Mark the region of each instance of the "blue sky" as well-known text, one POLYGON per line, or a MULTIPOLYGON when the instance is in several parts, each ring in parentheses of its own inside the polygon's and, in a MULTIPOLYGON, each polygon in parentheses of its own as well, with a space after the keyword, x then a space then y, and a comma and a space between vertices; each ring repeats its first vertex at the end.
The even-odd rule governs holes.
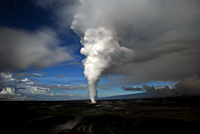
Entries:
MULTIPOLYGON (((45 68, 40 68, 33 66, 26 68, 26 70, 14 70, 12 77, 23 78, 27 78, 32 81, 36 84, 57 85, 72 85, 77 86, 82 85, 86 85, 86 81, 84 77, 83 72, 82 60, 85 56, 80 55, 79 50, 81 47, 80 41, 80 37, 76 35, 72 30, 68 29, 63 33, 57 31, 59 38, 57 38, 61 41, 60 46, 74 47, 74 51, 73 54, 76 58, 74 60, 53 64, 55 65, 45 68)), ((8 1, 4 0, 6 1, 1 1, 1 8, 0 27, 5 27, 13 29, 20 29, 24 30, 28 32, 33 32, 43 27, 47 27, 56 28, 55 20, 52 17, 51 11, 47 11, 42 8, 36 6, 33 2, 29 1, 8 1)), ((82 94, 87 96, 87 89, 81 90, 71 90, 55 89, 57 88, 51 90, 54 94, 58 93, 65 94, 65 93, 70 94, 74 94, 80 97, 80 99, 85 98, 79 96, 82 94)), ((63 99, 69 99, 67 98, 60 98, 63 99)), ((75 99, 79 99, 76 96, 75 99)))
POLYGON ((135 5, 140 5, 140 8, 134 7, 129 8, 128 3, 122 4, 118 1, 110 5, 108 9, 105 5, 96 1, 87 1, 83 2, 73 1, 53 0, 49 1, 15 0, 2 0, 0 3, 0 37, 0 47, 1 63, 0 70, 1 74, 0 79, 0 99, 17 100, 58 100, 81 99, 89 99, 87 89, 87 81, 83 75, 84 68, 82 62, 85 56, 79 53, 82 46, 80 41, 83 36, 83 29, 87 29, 98 26, 100 21, 104 25, 111 21, 115 28, 120 45, 135 52, 135 56, 129 55, 122 60, 117 61, 114 67, 107 69, 100 79, 98 86, 98 97, 147 92, 151 91, 147 89, 137 90, 135 88, 144 88, 144 84, 152 86, 157 90, 167 85, 171 89, 178 89, 177 83, 186 80, 194 80, 187 83, 194 84, 190 88, 194 88, 196 93, 196 81, 199 81, 199 63, 197 62, 200 58, 199 53, 199 27, 193 28, 198 25, 199 19, 195 16, 199 16, 199 8, 193 5, 187 4, 188 0, 184 0, 181 6, 176 4, 173 6, 173 0, 167 4, 168 8, 159 8, 165 6, 158 2, 153 4, 143 3, 150 6, 145 9, 138 0, 135 5), (126 10, 116 10, 120 4, 121 8, 126 5, 126 10), (77 22, 73 31, 70 27, 73 22, 77 22), (192 11, 184 12, 185 7, 192 8, 192 11), (182 21, 181 24, 177 17, 176 12, 179 12, 179 17, 182 21), (81 4, 86 7, 76 11, 81 4), (149 14, 145 16, 146 12, 149 8, 149 14), (77 17, 79 15, 86 16, 81 18, 77 17), (99 15, 103 15, 98 18, 95 17, 99 15), (151 12, 157 12, 152 15, 151 12), (90 4, 93 8, 88 7, 90 4), (136 11, 138 9, 139 16, 136 11), (158 20, 161 23, 157 24, 158 20), (169 19, 173 21, 168 22, 169 19))

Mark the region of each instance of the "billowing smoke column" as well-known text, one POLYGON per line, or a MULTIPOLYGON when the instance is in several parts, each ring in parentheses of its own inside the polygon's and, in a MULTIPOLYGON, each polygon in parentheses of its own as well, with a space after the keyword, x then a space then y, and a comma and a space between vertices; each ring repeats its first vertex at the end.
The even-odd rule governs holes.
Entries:
POLYGON ((90 98, 93 103, 96 103, 97 95, 97 85, 100 77, 104 71, 108 68, 112 66, 114 66, 114 62, 111 61, 115 60, 119 60, 122 55, 127 52, 131 53, 132 51, 124 47, 120 47, 119 43, 115 40, 115 33, 112 32, 114 31, 104 27, 100 27, 98 28, 90 29, 86 30, 85 34, 81 42, 83 46, 80 51, 81 53, 87 57, 83 60, 84 68, 84 74, 88 84, 88 90, 90 98))
MULTIPOLYGON (((112 16, 112 8, 108 7, 107 3, 101 1, 85 0, 87 1, 80 0, 80 5, 75 14, 74 19, 72 23, 71 29, 82 37, 81 42, 83 46, 79 52, 87 57, 83 60, 84 70, 84 75, 87 80, 89 96, 92 102, 92 103, 96 103, 97 95, 97 90, 98 82, 102 74, 107 71, 107 69, 113 68, 117 64, 123 63, 128 61, 129 57, 134 54, 134 50, 121 46, 120 45, 117 39, 117 33, 112 19, 108 18, 105 14, 110 12, 112 16), (106 12, 107 8, 111 11, 106 12)), ((115 1, 108 1, 112 3, 115 1)))
POLYGON ((115 65, 115 61, 120 59, 120 57, 124 56, 125 53, 131 53, 134 51, 127 49, 129 48, 121 47, 119 44, 115 39, 115 33, 113 29, 111 31, 109 28, 103 27, 97 27, 99 28, 95 28, 87 29, 81 41, 81 42, 83 46, 80 51, 81 53, 87 57, 83 60, 84 69, 84 73, 85 77, 87 80, 89 96, 92 102, 92 103, 96 103, 97 95, 97 85, 100 78, 100 77, 104 71, 110 67, 115 65))
MULTIPOLYGON (((84 47, 80 50, 81 54, 85 55, 87 57, 83 60, 84 68, 84 74, 88 84, 88 90, 91 101, 94 103, 96 102, 97 94, 97 84, 100 77, 104 69, 108 67, 110 60, 109 56, 112 50, 107 49, 106 45, 110 43, 108 42, 112 43, 113 38, 111 32, 104 28, 100 28, 96 29, 88 29, 85 33, 85 35, 81 42, 82 42, 83 46, 84 47)), ((119 44, 111 44, 109 45, 113 45, 113 47, 117 46, 119 44)))

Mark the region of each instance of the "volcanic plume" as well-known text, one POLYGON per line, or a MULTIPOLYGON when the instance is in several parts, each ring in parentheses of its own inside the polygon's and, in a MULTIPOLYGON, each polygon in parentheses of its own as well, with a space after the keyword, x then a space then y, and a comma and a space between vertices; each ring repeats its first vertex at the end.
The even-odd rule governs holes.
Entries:
POLYGON ((81 37, 81 42, 83 46, 79 52, 87 57, 83 60, 85 78, 87 79, 89 96, 92 102, 95 103, 97 98, 97 85, 101 76, 105 74, 115 74, 130 75, 124 79, 123 78, 124 83, 131 83, 134 81, 146 82, 147 81, 179 81, 194 74, 199 74, 200 46, 199 48, 200 39, 199 14, 200 16, 199 4, 197 0, 160 0, 156 1, 152 0, 129 0, 125 1, 119 0, 80 0, 78 7, 74 14, 74 18, 71 24, 71 29, 81 37))
POLYGON ((91 101, 94 103, 96 102, 97 94, 97 85, 100 77, 105 70, 115 64, 113 61, 119 61, 121 56, 122 58, 125 53, 133 53, 133 51, 128 49, 124 47, 120 47, 119 43, 114 39, 115 37, 113 32, 107 28, 103 27, 99 27, 101 28, 92 29, 88 29, 85 33, 84 37, 81 41, 83 45, 83 46, 80 51, 81 53, 87 57, 83 60, 84 68, 84 74, 88 84, 88 90, 91 101))

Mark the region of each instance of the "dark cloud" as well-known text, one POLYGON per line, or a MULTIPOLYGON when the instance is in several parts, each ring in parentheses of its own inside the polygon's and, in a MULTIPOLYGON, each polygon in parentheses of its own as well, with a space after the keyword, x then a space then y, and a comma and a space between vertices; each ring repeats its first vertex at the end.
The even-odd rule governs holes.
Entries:
POLYGON ((157 95, 163 96, 167 96, 188 95, 200 95, 200 79, 199 75, 195 74, 189 77, 184 79, 184 80, 177 83, 172 87, 174 88, 169 88, 169 86, 163 86, 161 85, 156 87, 152 85, 150 86, 145 84, 144 83, 142 87, 121 87, 126 91, 139 91, 144 92, 153 93, 157 95))
POLYGON ((6 28, 0 28, 0 71, 8 71, 12 70, 19 69, 23 70, 28 68, 31 66, 35 66, 40 68, 44 68, 49 67, 55 64, 60 62, 72 60, 74 58, 67 52, 71 50, 69 50, 65 47, 61 47, 59 46, 60 42, 57 38, 57 34, 52 30, 48 28, 47 28, 33 32, 27 32, 23 30, 17 29, 17 30, 6 28))
POLYGON ((39 77, 43 76, 43 74, 37 73, 17 73, 14 75, 18 77, 21 76, 26 76, 27 77, 28 76, 39 77))
POLYGON ((176 95, 172 92, 174 91, 172 90, 167 86, 156 87, 152 85, 150 86, 145 84, 144 83, 142 87, 121 87, 126 91, 138 91, 142 92, 153 93, 158 96, 164 97, 165 96, 172 96, 176 95))
POLYGON ((54 76, 57 78, 62 78, 66 76, 63 74, 59 76, 54 76))
POLYGON ((173 91, 174 90, 172 90, 167 86, 162 87, 160 88, 156 88, 156 87, 152 85, 152 86, 147 85, 143 85, 143 89, 147 92, 149 93, 153 93, 157 95, 159 95, 163 97, 168 96, 174 96, 175 95, 173 91))
POLYGON ((144 90, 140 87, 122 87, 122 89, 124 89, 126 91, 140 91, 144 90))
POLYGON ((68 65, 80 65, 82 63, 78 62, 72 62, 68 63, 68 65))
POLYGON ((10 72, 0 72, 0 90, 1 90, 5 87, 14 87, 17 85, 15 84, 19 82, 19 80, 17 79, 12 78, 12 75, 14 75, 10 72))
POLYGON ((182 81, 176 84, 175 87, 175 88, 177 92, 178 93, 182 95, 188 95, 186 94, 190 95, 194 95, 196 94, 200 95, 200 79, 199 75, 195 74, 194 75, 190 76, 192 77, 186 78, 182 81))

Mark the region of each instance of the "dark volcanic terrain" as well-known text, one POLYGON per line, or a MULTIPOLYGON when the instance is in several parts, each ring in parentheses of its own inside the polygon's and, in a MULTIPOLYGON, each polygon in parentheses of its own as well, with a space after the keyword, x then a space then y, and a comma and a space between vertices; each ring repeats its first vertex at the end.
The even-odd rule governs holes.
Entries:
POLYGON ((1 126, 1 133, 6 133, 33 134, 48 134, 46 133, 55 134, 92 134, 132 134, 159 133, 175 133, 177 132, 194 133, 198 132, 200 124, 200 101, 199 97, 177 97, 175 98, 165 98, 134 100, 100 100, 95 104, 90 104, 90 101, 37 101, 15 102, 0 102, 1 126))

